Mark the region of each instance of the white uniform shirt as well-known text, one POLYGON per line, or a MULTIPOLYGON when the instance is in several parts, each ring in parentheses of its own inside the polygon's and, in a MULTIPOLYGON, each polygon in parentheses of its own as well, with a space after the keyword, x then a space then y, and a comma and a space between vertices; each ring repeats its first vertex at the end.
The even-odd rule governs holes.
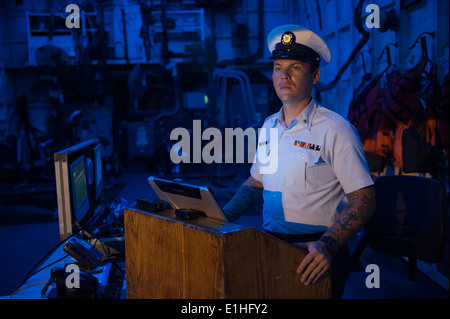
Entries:
POLYGON ((258 142, 258 148, 255 159, 250 171, 253 178, 261 182, 264 188, 263 195, 263 227, 268 231, 291 234, 303 234, 324 231, 333 223, 340 212, 345 207, 344 200, 346 194, 373 184, 358 133, 348 121, 336 113, 317 105, 313 98, 310 103, 287 128, 284 122, 283 108, 277 113, 267 118, 261 131, 258 142), (275 170, 267 169, 273 163, 277 164, 275 170), (270 133, 271 127, 276 129, 270 133))

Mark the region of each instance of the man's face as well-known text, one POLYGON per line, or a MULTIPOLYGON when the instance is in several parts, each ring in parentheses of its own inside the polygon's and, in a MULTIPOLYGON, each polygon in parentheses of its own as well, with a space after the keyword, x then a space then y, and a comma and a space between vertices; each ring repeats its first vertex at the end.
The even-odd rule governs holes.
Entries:
POLYGON ((272 77, 274 87, 278 96, 283 103, 284 104, 290 104, 297 103, 305 99, 309 99, 311 95, 312 87, 320 78, 320 70, 318 69, 312 73, 310 71, 310 65, 307 63, 295 60, 283 59, 279 59, 274 61, 272 77))

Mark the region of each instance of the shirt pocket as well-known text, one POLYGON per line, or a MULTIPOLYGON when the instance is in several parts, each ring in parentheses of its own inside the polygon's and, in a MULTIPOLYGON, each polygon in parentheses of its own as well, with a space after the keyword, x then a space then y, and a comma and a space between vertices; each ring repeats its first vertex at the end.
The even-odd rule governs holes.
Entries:
POLYGON ((286 184, 288 187, 305 189, 307 186, 313 188, 317 187, 318 178, 317 173, 317 168, 320 164, 321 160, 320 153, 317 151, 302 148, 298 147, 292 147, 288 153, 288 157, 291 165, 289 166, 292 168, 287 175, 287 179, 286 184))

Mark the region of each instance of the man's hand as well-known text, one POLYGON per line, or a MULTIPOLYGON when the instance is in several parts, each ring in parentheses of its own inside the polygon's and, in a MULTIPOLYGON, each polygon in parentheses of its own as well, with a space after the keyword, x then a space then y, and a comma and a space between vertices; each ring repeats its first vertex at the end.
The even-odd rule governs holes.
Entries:
POLYGON ((327 248, 325 243, 321 241, 313 241, 315 242, 299 243, 294 244, 301 248, 307 249, 309 253, 307 254, 298 267, 297 272, 301 276, 300 281, 307 286, 316 282, 328 270, 331 266, 332 257, 327 248))

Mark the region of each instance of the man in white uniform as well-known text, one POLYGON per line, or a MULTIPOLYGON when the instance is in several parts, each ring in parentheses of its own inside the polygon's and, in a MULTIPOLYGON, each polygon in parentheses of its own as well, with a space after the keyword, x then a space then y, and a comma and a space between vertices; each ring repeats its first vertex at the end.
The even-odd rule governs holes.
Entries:
POLYGON ((224 210, 230 220, 235 220, 263 199, 263 227, 270 234, 304 248, 309 252, 296 270, 305 285, 314 284, 331 266, 332 286, 332 298, 338 298, 342 296, 350 268, 350 257, 346 242, 361 229, 373 212, 375 196, 372 181, 358 133, 352 125, 338 114, 318 105, 311 96, 313 86, 320 79, 320 69, 331 60, 331 51, 323 40, 312 31, 296 25, 283 25, 271 31, 268 37, 268 46, 274 60, 272 77, 275 90, 283 105, 279 112, 266 119, 260 134, 256 159, 250 170, 251 175, 238 190, 224 210))

